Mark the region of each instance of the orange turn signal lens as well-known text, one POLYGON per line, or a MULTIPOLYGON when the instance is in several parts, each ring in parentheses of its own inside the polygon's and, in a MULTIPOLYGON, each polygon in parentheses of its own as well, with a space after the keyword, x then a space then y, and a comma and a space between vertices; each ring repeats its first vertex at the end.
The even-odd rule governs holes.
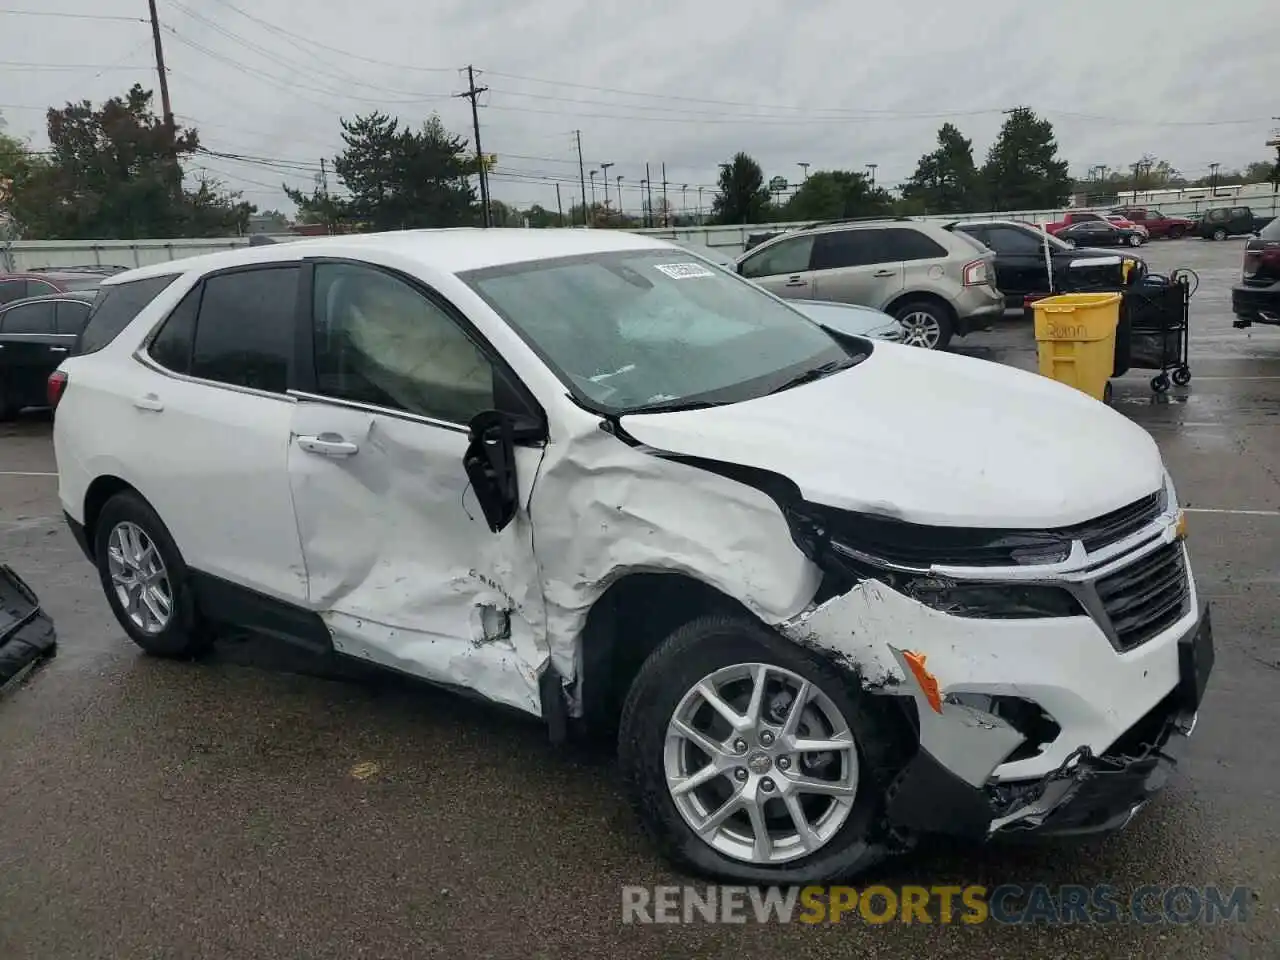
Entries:
POLYGON ((1188 523, 1185 511, 1180 511, 1175 525, 1176 538, 1180 541, 1185 540, 1188 535, 1188 523))

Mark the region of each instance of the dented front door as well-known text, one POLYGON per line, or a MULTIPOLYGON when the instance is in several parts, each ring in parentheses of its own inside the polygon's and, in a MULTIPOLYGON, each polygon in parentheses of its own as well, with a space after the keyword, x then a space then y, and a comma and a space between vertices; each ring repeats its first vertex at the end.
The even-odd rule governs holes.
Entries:
MULTIPOLYGON (((491 699, 538 714, 537 673, 544 660, 542 599, 534 562, 527 511, 519 509, 513 522, 496 534, 489 529, 462 465, 468 439, 465 429, 299 397, 288 456, 291 487, 308 578, 310 604, 329 625, 337 651, 439 682, 472 689, 491 699)), ((536 473, 540 449, 519 449, 517 466, 527 504, 527 483, 536 473)))

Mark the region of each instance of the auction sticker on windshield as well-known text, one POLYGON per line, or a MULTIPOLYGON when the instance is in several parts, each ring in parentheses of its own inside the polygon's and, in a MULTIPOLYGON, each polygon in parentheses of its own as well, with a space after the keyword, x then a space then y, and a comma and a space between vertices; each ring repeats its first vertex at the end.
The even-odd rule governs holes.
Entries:
POLYGON ((683 279, 705 277, 714 277, 715 273, 704 265, 694 262, 682 262, 684 263, 654 264, 655 268, 673 279, 683 279))

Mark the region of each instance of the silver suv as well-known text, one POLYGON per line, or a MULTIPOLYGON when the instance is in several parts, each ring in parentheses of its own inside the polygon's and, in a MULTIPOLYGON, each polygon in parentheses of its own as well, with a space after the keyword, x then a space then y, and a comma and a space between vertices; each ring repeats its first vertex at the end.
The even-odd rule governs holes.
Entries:
POLYGON ((784 298, 843 302, 879 309, 895 317, 903 328, 903 342, 931 349, 943 349, 954 335, 963 336, 986 321, 1003 316, 1004 298, 995 285, 994 253, 973 239, 930 223, 904 219, 831 223, 782 234, 740 256, 736 262, 736 272, 784 298))

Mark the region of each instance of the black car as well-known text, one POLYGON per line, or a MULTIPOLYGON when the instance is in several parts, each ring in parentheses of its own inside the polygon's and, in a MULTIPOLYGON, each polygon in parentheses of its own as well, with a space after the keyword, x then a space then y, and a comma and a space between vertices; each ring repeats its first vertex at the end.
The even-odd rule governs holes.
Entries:
POLYGON ((1275 219, 1265 226, 1258 236, 1250 239, 1245 248, 1241 281, 1233 287, 1232 300, 1233 311, 1237 317, 1234 326, 1247 327, 1255 323, 1280 325, 1280 219, 1275 219))
POLYGON ((1078 246, 1124 246, 1137 247, 1145 243, 1147 238, 1141 230, 1123 227, 1108 221, 1086 221, 1073 224, 1058 231, 1056 235, 1059 239, 1070 242, 1078 246))
POLYGON ((1062 289, 1069 283, 1072 290, 1092 286, 1119 286, 1122 281, 1117 255, 1113 251, 1073 247, 1032 224, 1018 221, 964 221, 948 225, 948 229, 966 234, 995 252, 996 285, 1006 295, 1007 307, 1022 308, 1027 294, 1049 293, 1048 270, 1051 263, 1054 273, 1053 290, 1062 289), (1049 260, 1046 264, 1046 247, 1049 260))
POLYGON ((1195 235, 1204 239, 1224 240, 1228 237, 1253 234, 1271 220, 1258 218, 1248 206, 1210 208, 1206 210, 1196 224, 1194 231, 1195 235))
POLYGON ((74 349, 78 334, 83 330, 95 296, 93 291, 70 291, 39 296, 0 305, 0 419, 10 418, 25 407, 47 406, 47 378, 74 349))

